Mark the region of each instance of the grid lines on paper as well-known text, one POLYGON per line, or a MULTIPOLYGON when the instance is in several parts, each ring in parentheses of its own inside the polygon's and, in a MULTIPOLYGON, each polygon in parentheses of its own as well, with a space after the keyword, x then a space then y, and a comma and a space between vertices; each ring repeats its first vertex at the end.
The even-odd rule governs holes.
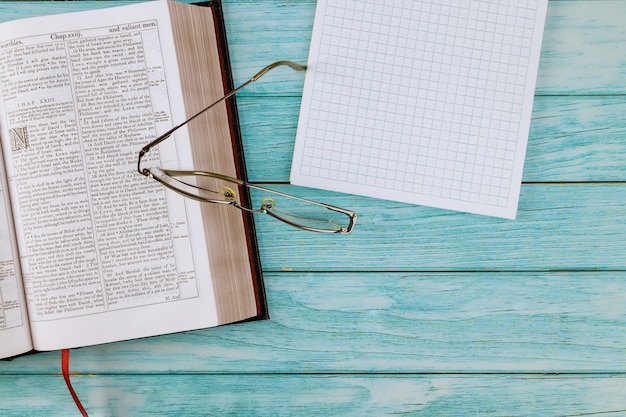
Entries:
POLYGON ((475 0, 429 1, 398 0, 381 3, 367 0, 363 1, 327 2, 325 6, 326 22, 321 37, 318 56, 310 58, 315 62, 317 72, 313 89, 300 170, 303 175, 406 192, 502 207, 507 206, 514 165, 538 0, 480 1, 475 0))

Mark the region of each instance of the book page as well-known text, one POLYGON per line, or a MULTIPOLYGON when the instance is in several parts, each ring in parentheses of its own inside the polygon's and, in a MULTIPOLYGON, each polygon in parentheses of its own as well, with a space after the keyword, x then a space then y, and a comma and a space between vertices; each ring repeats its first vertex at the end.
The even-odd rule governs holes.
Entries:
POLYGON ((385 2, 371 0, 335 2, 320 0, 317 5, 291 174, 291 183, 398 201, 506 218, 515 218, 519 196, 547 4, 547 0, 431 1, 397 0, 385 2))
MULTIPOLYGON (((23 353, 32 350, 32 344, 19 264, 19 257, 13 227, 10 202, 6 190, 6 179, 3 162, 0 157, 0 359, 23 353)), ((0 148, 0 156, 3 154, 0 148)))
MULTIPOLYGON (((216 325, 217 320, 199 204, 169 192, 155 181, 137 174, 138 149, 185 118, 166 1, 12 22, 0 25, 0 84, 2 96, 2 133, 23 273, 35 348, 43 350, 94 344, 216 325)), ((188 141, 178 136, 150 153, 148 162, 176 169, 192 162, 188 141)))

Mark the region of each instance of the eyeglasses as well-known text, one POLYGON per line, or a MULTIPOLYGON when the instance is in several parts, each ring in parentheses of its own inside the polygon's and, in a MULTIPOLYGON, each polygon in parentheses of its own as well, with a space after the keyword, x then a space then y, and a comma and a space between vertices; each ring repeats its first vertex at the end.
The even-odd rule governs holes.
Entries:
POLYGON ((154 179, 166 187, 186 197, 202 202, 226 205, 231 205, 245 212, 267 214, 274 218, 299 229, 315 232, 348 234, 353 230, 358 216, 355 212, 323 203, 309 200, 255 185, 234 177, 211 172, 174 170, 158 168, 141 168, 141 160, 153 148, 168 138, 177 130, 216 105, 232 96, 273 69, 282 66, 286 66, 298 71, 303 71, 307 67, 288 61, 277 61, 267 66, 241 85, 210 105, 155 139, 140 150, 137 165, 138 173, 154 179), (261 194, 260 203, 257 208, 244 206, 237 201, 237 190, 247 188, 246 193, 253 189, 255 194, 261 194))

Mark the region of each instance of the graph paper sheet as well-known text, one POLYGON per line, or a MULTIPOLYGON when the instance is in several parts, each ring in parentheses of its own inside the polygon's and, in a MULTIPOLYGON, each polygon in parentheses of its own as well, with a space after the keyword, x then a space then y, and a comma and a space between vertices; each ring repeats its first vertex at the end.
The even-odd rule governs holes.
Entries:
POLYGON ((316 11, 290 180, 294 184, 411 203, 507 218, 516 216, 547 4, 548 0, 389 0, 345 0, 341 2, 318 0, 316 11))

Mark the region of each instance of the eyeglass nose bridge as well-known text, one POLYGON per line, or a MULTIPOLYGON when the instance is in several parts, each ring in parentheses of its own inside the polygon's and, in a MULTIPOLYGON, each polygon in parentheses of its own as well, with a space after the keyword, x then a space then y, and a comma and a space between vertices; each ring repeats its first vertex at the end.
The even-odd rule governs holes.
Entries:
POLYGON ((224 185, 220 187, 220 193, 225 200, 230 201, 235 201, 237 194, 235 190, 230 187, 224 185))

